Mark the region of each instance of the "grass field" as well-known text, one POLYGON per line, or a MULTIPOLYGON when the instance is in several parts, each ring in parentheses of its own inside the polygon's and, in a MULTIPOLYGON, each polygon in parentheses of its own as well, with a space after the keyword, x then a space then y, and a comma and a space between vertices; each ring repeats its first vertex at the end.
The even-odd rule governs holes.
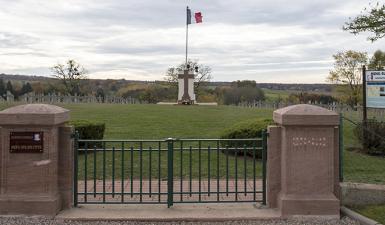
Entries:
MULTIPOLYGON (((222 131, 233 124, 245 120, 255 118, 272 118, 272 110, 266 109, 245 108, 228 106, 220 106, 216 107, 208 106, 195 106, 185 107, 181 106, 149 105, 129 105, 107 104, 70 104, 61 106, 70 110, 72 120, 85 119, 93 121, 101 121, 106 123, 106 128, 105 139, 162 139, 170 137, 177 138, 218 138, 222 131)), ((344 152, 344 173, 345 181, 371 183, 385 184, 385 159, 380 157, 367 156, 356 152, 345 151, 344 152)), ((344 147, 358 146, 358 143, 353 134, 353 125, 344 120, 344 147)), ((207 159, 206 155, 202 155, 202 165, 207 165, 207 159)), ((234 166, 233 161, 230 157, 231 170, 234 166)), ((1 105, 0 108, 5 108, 10 105, 1 105)), ((117 172, 120 164, 117 161, 117 172)), ((108 165, 113 164, 109 160, 108 165)), ((223 155, 219 156, 223 159, 223 155)), ((243 170, 240 166, 239 170, 243 170)))
POLYGON ((264 91, 265 95, 267 101, 273 102, 281 100, 287 99, 291 93, 299 93, 295 91, 279 90, 274 90, 263 88, 262 90, 264 91))
POLYGON ((361 214, 378 222, 382 224, 385 224, 385 205, 368 205, 370 206, 357 207, 353 207, 354 210, 361 214))
MULTIPOLYGON (((76 105, 68 105, 62 106, 71 110, 71 118, 78 119, 85 119, 93 121, 101 121, 106 123, 106 128, 105 139, 163 139, 171 137, 174 138, 218 138, 221 132, 228 127, 237 122, 254 118, 267 118, 271 117, 271 110, 244 109, 237 107, 232 107, 220 106, 216 107, 208 106, 193 106, 189 107, 177 106, 153 105, 100 105, 100 104, 84 106, 80 104, 76 105)), ((208 165, 209 163, 207 151, 202 151, 201 156, 201 177, 208 177, 208 165)), ((197 151, 192 151, 192 178, 198 178, 199 159, 197 151)), ((152 177, 157 178, 158 176, 157 169, 158 161, 156 149, 158 145, 155 143, 152 147, 154 150, 151 162, 152 168, 152 177)), ((142 177, 146 179, 149 175, 149 151, 143 153, 142 167, 144 165, 142 172, 142 177)), ((167 175, 167 155, 163 151, 160 158, 162 167, 160 176, 164 179, 167 175)), ((234 156, 229 156, 229 178, 235 178, 235 160, 234 156)), ((115 176, 120 178, 121 170, 121 157, 119 151, 116 155, 115 165, 116 171, 115 176)), ((182 173, 185 177, 189 171, 189 157, 188 152, 183 152, 184 167, 182 173)), ((215 161, 211 164, 210 172, 211 176, 215 177, 217 173, 216 157, 217 157, 215 150, 211 157, 215 161)), ((139 178, 140 165, 139 161, 134 161, 133 169, 135 178, 139 178)), ((107 171, 112 171, 112 157, 111 152, 107 154, 106 167, 107 171)), ((84 178, 84 156, 80 155, 79 159, 81 163, 79 176, 84 178)), ((236 169, 240 175, 244 173, 243 157, 239 157, 240 162, 236 169)), ((174 158, 174 163, 179 166, 182 158, 177 151, 174 158)), ((249 178, 252 174, 252 163, 248 162, 246 168, 249 178)), ((224 177, 226 173, 226 169, 222 163, 220 167, 219 176, 224 177)), ((102 165, 102 155, 98 152, 97 157, 97 165, 102 165)), ((261 163, 258 161, 256 165, 258 172, 258 177, 260 177, 261 163)), ((220 163, 225 161, 225 154, 219 153, 220 163)), ((102 175, 101 166, 100 166, 96 175, 100 179, 102 175)), ((88 171, 92 171, 93 167, 92 160, 88 164, 88 171)), ((134 158, 139 160, 139 152, 134 152, 134 158)), ((175 172, 175 177, 181 176, 179 169, 175 172)), ((127 163, 130 159, 126 152, 125 159, 127 163)), ((107 177, 111 177, 111 172, 107 172, 107 177)), ((130 173, 126 167, 125 174, 130 173)), ((250 156, 245 159, 250 162, 250 156)))
MULTIPOLYGON (((358 141, 353 132, 355 125, 348 121, 344 119, 344 147, 345 147, 343 164, 345 181, 365 183, 385 184, 385 158, 372 156, 367 155, 356 152, 349 151, 346 149, 353 148, 359 148, 361 147, 358 141)), ((359 119, 358 115, 355 112, 345 113, 344 117, 345 116, 357 122, 359 119)))
POLYGON ((254 118, 271 118, 272 110, 267 110, 243 108, 227 106, 192 106, 188 107, 180 106, 154 105, 129 105, 107 104, 74 104, 62 106, 71 110, 71 119, 85 119, 93 121, 100 121, 106 123, 106 128, 105 139, 162 139, 171 137, 176 138, 218 138, 221 132, 226 128, 237 122, 254 118))

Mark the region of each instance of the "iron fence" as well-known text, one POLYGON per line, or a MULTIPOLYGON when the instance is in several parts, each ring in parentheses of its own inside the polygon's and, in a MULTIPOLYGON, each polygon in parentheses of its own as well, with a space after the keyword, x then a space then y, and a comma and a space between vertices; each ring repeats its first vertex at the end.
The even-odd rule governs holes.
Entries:
POLYGON ((75 137, 75 154, 74 199, 75 205, 80 204, 167 204, 169 207, 176 203, 260 202, 266 205, 266 131, 261 137, 253 139, 181 139, 149 140, 80 140, 75 137))

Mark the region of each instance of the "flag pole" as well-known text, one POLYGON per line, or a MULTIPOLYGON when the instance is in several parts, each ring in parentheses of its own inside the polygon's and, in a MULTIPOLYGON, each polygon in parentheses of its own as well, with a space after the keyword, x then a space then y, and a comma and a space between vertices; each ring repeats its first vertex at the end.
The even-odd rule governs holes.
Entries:
MULTIPOLYGON (((187 5, 186 15, 187 13, 186 18, 186 56, 185 61, 186 67, 187 69, 188 57, 188 29, 189 21, 189 17, 190 15, 191 17, 191 13, 189 16, 189 7, 187 5)), ((191 18, 190 19, 191 21, 191 18)))

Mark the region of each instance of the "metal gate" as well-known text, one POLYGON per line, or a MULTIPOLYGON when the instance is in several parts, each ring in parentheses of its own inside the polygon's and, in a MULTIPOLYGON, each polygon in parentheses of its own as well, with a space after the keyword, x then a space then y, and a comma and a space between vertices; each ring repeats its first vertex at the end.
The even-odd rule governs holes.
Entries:
POLYGON ((250 139, 174 139, 170 138, 165 140, 82 140, 75 137, 74 206, 80 204, 167 204, 169 208, 175 203, 203 203, 246 202, 260 202, 266 205, 266 131, 260 138, 250 139))

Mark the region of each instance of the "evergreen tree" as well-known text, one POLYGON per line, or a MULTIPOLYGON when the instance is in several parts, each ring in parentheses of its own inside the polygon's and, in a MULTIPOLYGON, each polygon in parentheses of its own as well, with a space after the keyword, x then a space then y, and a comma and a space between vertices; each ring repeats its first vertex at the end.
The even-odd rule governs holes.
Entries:
POLYGON ((370 62, 368 66, 368 69, 373 70, 384 70, 385 66, 385 52, 381 51, 382 50, 377 50, 374 54, 372 58, 371 57, 370 62))
POLYGON ((4 98, 5 98, 6 90, 6 89, 3 79, 0 79, 0 96, 4 98))
POLYGON ((6 87, 6 91, 8 91, 14 95, 14 91, 13 86, 11 82, 12 81, 8 81, 6 87))
POLYGON ((20 92, 20 95, 24 95, 25 94, 33 91, 32 87, 29 82, 25 83, 24 83, 20 92))

